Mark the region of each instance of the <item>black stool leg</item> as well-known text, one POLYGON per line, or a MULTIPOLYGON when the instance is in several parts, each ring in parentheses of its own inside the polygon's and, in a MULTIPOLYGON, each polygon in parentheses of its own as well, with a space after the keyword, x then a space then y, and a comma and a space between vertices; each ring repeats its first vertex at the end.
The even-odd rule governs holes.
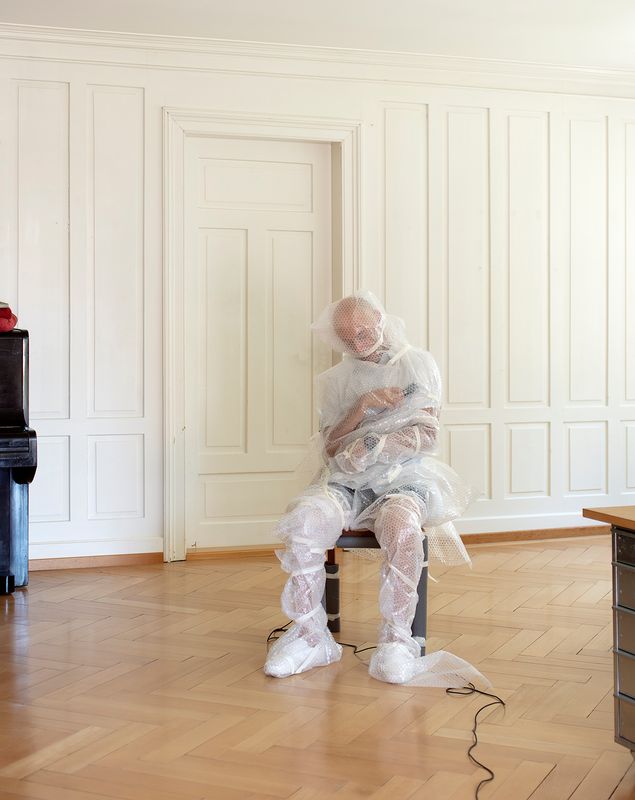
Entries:
POLYGON ((325 565, 326 575, 325 591, 322 603, 327 614, 327 626, 331 633, 335 633, 340 632, 340 595, 339 566, 335 561, 335 551, 330 549, 327 553, 327 561, 325 565))
POLYGON ((412 636, 423 641, 421 648, 421 655, 425 655, 425 642, 427 631, 427 609, 428 555, 428 541, 426 535, 423 540, 424 554, 424 560, 426 564, 423 568, 418 585, 418 601, 412 625, 412 636))

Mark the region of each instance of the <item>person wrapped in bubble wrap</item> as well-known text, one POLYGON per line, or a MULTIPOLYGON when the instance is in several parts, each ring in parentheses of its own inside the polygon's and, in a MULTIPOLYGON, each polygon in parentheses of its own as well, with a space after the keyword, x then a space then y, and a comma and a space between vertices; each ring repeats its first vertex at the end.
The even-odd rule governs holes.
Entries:
POLYGON ((325 584, 325 551, 333 547, 343 529, 372 529, 382 550, 379 603, 381 618, 377 643, 368 669, 373 678, 389 682, 433 686, 463 686, 468 682, 488 686, 487 680, 466 661, 442 650, 422 657, 420 645, 410 633, 418 598, 417 587, 424 564, 423 535, 428 535, 429 554, 450 565, 472 563, 452 522, 461 515, 471 500, 471 491, 450 467, 434 457, 438 449, 441 382, 438 368, 430 353, 408 345, 402 320, 386 314, 378 300, 369 291, 360 291, 328 306, 312 328, 343 357, 342 361, 318 376, 319 440, 324 465, 309 487, 290 504, 275 531, 287 548, 276 552, 288 577, 281 599, 282 609, 294 623, 271 647, 263 670, 270 676, 285 677, 339 660, 343 650, 327 629, 327 617, 321 603, 325 584))

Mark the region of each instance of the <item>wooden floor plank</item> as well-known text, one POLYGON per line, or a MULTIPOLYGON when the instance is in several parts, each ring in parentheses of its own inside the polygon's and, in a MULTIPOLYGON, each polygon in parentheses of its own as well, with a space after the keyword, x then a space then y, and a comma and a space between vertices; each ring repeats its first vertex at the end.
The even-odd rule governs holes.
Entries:
POLYGON ((610 797, 610 800, 633 800, 635 797, 635 765, 632 762, 627 772, 618 786, 610 797))
POLYGON ((615 791, 629 767, 632 760, 628 750, 623 749, 617 752, 603 752, 586 776, 571 796, 571 800, 608 800, 615 791))

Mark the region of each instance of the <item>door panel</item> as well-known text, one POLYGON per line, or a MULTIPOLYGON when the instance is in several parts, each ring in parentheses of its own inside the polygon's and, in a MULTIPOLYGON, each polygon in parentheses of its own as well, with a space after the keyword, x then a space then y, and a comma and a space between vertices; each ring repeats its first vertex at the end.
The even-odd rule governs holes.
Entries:
POLYGON ((272 542, 272 527, 291 497, 306 483, 307 443, 317 426, 313 377, 332 363, 329 347, 311 340, 310 323, 331 298, 331 183, 330 144, 202 138, 187 141, 185 170, 186 284, 188 316, 184 321, 186 344, 186 475, 187 547, 218 547, 272 542))

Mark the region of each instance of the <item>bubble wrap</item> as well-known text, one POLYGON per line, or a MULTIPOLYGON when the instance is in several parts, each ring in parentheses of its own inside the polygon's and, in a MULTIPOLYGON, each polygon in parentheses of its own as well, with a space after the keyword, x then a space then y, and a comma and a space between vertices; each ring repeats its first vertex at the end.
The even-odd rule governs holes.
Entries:
POLYGON ((379 644, 372 656, 369 666, 369 674, 374 678, 385 682, 426 687, 451 688, 460 688, 472 682, 477 689, 486 690, 492 687, 490 681, 467 661, 447 651, 438 651, 425 656, 419 655, 419 647, 414 641, 412 647, 399 643, 379 644))
POLYGON ((333 638, 327 627, 327 617, 321 602, 325 586, 324 552, 333 547, 342 530, 347 524, 350 512, 348 495, 335 489, 325 489, 320 486, 313 486, 293 501, 277 526, 277 534, 287 547, 276 552, 284 571, 290 574, 281 597, 282 610, 294 623, 270 648, 265 665, 265 672, 275 677, 286 677, 316 666, 326 665, 340 659, 342 648, 333 638))
POLYGON ((276 553, 289 576, 282 595, 282 608, 294 624, 270 649, 264 671, 281 678, 338 660, 342 651, 326 627, 326 615, 321 605, 325 582, 324 551, 333 547, 343 528, 374 530, 382 551, 379 601, 381 617, 377 650, 371 659, 370 672, 375 678, 396 683, 415 681, 419 685, 462 685, 467 681, 486 682, 468 663, 450 654, 436 653, 422 658, 410 631, 417 601, 417 584, 424 565, 422 524, 429 539, 429 554, 447 564, 469 563, 469 557, 452 522, 462 514, 471 499, 471 490, 448 465, 436 459, 440 431, 441 381, 436 364, 430 353, 409 346, 402 321, 387 314, 370 292, 359 292, 327 307, 312 328, 344 356, 340 363, 318 376, 320 435, 316 442, 323 465, 307 489, 291 503, 276 532, 287 547, 276 553))

